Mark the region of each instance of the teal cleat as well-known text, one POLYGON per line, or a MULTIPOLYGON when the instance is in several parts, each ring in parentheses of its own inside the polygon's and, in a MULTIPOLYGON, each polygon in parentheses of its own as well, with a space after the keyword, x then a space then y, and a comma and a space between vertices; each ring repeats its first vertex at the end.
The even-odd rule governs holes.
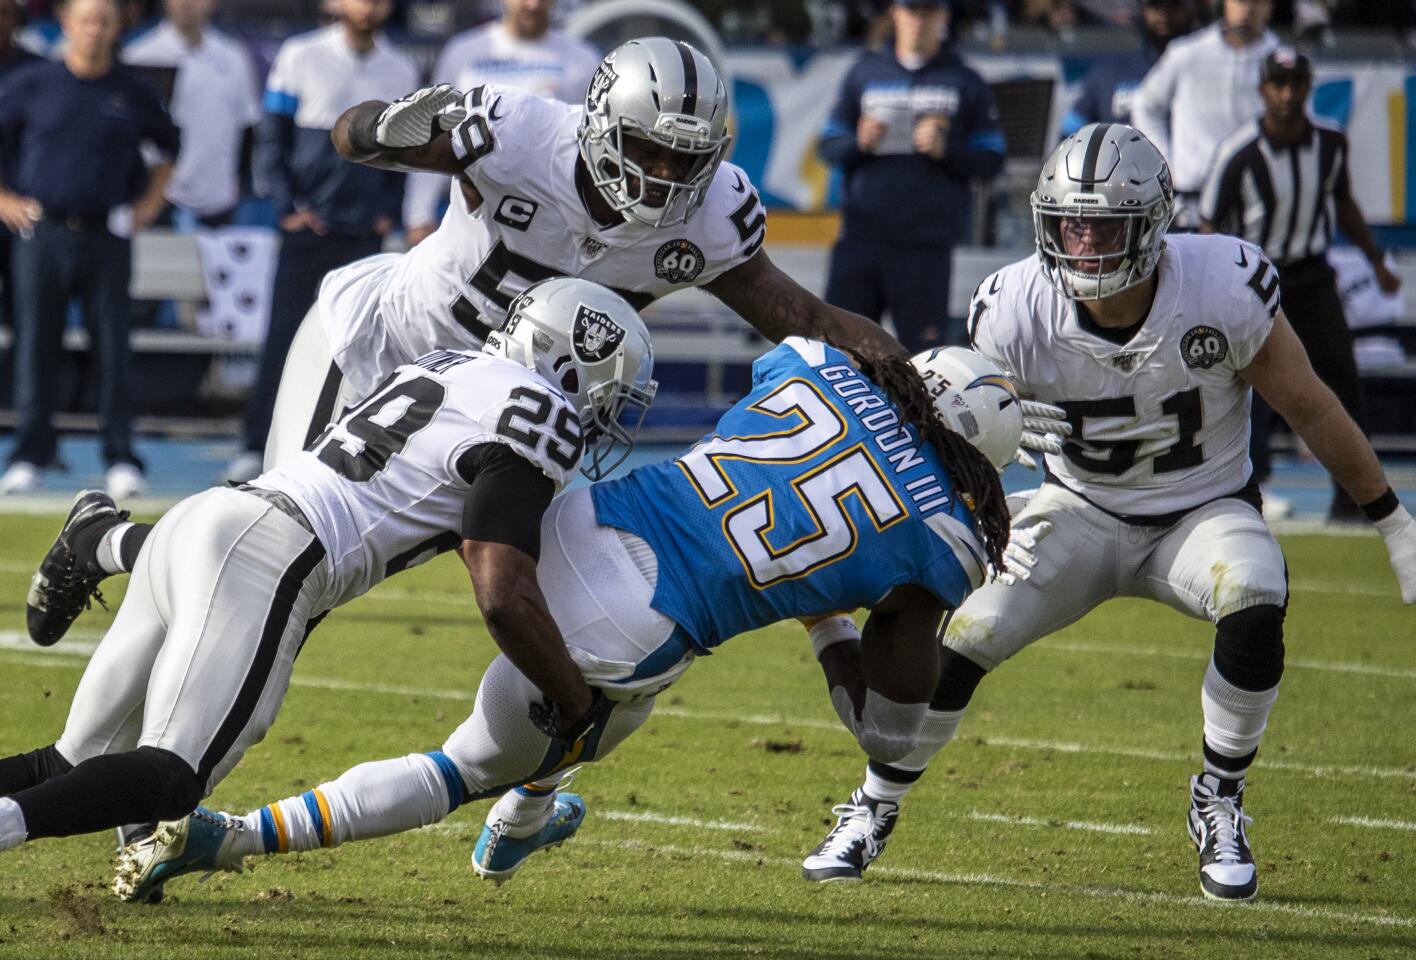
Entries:
POLYGON ((152 834, 123 848, 119 855, 113 891, 120 899, 131 902, 155 902, 152 894, 159 893, 166 882, 182 875, 199 872, 209 875, 217 870, 241 872, 241 858, 231 856, 231 847, 236 836, 242 829, 241 821, 199 806, 194 813, 180 820, 160 823, 152 834))
POLYGON ((579 828, 586 814, 586 805, 580 796, 568 793, 558 793, 549 819, 537 832, 525 837, 513 837, 508 831, 506 821, 489 816, 473 851, 472 866, 478 875, 499 885, 510 879, 530 855, 539 850, 557 846, 573 836, 579 828))

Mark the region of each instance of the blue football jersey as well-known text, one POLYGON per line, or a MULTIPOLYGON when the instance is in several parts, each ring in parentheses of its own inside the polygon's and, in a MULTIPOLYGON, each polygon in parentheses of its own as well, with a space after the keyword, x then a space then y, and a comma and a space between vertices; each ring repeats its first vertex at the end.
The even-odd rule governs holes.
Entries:
POLYGON ((659 573, 652 605, 682 626, 702 652, 739 633, 785 619, 872 606, 899 584, 919 584, 952 608, 983 580, 984 554, 969 511, 936 453, 902 422, 896 407, 838 351, 820 342, 791 337, 754 363, 752 392, 723 415, 714 432, 674 461, 638 468, 623 478, 592 487, 598 522, 640 535, 655 550, 659 573))

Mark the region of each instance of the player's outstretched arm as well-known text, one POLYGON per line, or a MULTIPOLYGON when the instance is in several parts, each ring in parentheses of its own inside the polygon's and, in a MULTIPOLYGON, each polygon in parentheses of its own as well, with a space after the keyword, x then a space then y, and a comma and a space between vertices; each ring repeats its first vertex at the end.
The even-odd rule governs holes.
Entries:
POLYGON ((759 250, 752 258, 725 272, 704 287, 755 327, 761 334, 775 343, 793 335, 822 340, 862 357, 871 358, 905 353, 905 348, 879 325, 864 317, 828 304, 808 291, 773 264, 765 251, 759 250))
POLYGON ((896 588, 872 610, 858 642, 850 629, 840 629, 826 646, 813 636, 836 711, 866 753, 875 761, 896 762, 914 750, 938 677, 940 646, 937 636, 943 610, 937 599, 923 588, 907 585, 896 588))
POLYGON ((1385 539, 1404 603, 1416 603, 1416 523, 1396 499, 1376 455, 1362 431, 1343 408, 1335 395, 1314 373, 1305 350, 1280 310, 1268 337, 1248 367, 1239 373, 1281 416, 1374 523, 1385 539))
POLYGON ((461 174, 464 165, 455 154, 448 131, 464 119, 467 113, 461 106, 462 95, 448 84, 418 90, 392 103, 366 101, 348 109, 341 115, 331 133, 331 139, 338 153, 345 159, 385 169, 407 172, 430 171, 453 175, 461 174))
POLYGON ((548 698, 566 727, 589 712, 594 704, 592 691, 571 658, 537 581, 535 559, 520 549, 503 543, 466 540, 459 551, 468 569, 486 628, 505 657, 548 698))

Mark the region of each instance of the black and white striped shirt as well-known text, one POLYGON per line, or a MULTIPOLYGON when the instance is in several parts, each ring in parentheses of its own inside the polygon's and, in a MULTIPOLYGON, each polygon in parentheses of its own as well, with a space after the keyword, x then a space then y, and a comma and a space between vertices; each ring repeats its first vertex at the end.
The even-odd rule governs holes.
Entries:
POLYGON ((1275 143, 1262 129, 1261 121, 1254 121, 1221 143, 1200 200, 1200 214, 1221 232, 1233 234, 1260 246, 1274 263, 1283 266, 1325 253, 1330 242, 1334 223, 1334 201, 1347 196, 1350 190, 1347 166, 1348 144, 1343 132, 1311 121, 1302 139, 1292 146, 1275 143))

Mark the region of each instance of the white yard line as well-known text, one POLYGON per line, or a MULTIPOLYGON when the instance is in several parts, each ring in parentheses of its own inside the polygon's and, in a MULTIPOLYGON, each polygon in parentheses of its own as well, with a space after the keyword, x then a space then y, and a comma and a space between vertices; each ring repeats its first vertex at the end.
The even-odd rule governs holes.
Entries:
MULTIPOLYGON (((1056 894, 1123 901, 1138 905, 1160 904, 1218 910, 1281 914, 1314 920, 1403 928, 1416 927, 1416 918, 1315 908, 1262 899, 1246 904, 1218 904, 1199 896, 1188 896, 1111 887, 1050 883, 977 873, 956 873, 875 865, 869 871, 870 878, 897 878, 944 885, 997 887, 1040 892, 1046 895, 1056 894)), ((583 837, 575 840, 575 844, 624 850, 637 849, 644 852, 751 863, 767 866, 796 869, 801 861, 792 858, 772 857, 749 851, 653 844, 635 839, 603 839, 583 837)))
POLYGON ((603 811, 596 810, 593 816, 615 821, 656 824, 670 826, 685 826, 703 829, 737 832, 759 832, 761 828, 751 823, 720 820, 706 820, 684 816, 667 815, 644 812, 611 810, 603 811))
POLYGON ((1369 828, 1408 831, 1416 831, 1416 822, 1399 820, 1382 819, 1363 817, 1333 817, 1329 822, 1336 824, 1369 828))
MULTIPOLYGON (((1043 639, 1036 644, 1037 649, 1089 654, 1121 655, 1201 661, 1208 660, 1211 654, 1209 648, 1180 649, 1075 640, 1053 640, 1043 639)), ((1399 679, 1416 679, 1416 669, 1378 664, 1346 661, 1331 661, 1308 658, 1285 656, 1284 666, 1326 672, 1358 674, 1399 679)))
MULTIPOLYGON (((1189 752, 1113 746, 1106 744, 991 736, 974 739, 979 745, 1057 753, 1124 757, 1170 762, 1193 762, 1196 758, 1189 752)), ((0 631, 0 654, 33 666, 78 668, 83 665, 76 661, 91 655, 95 643, 91 640, 65 640, 51 648, 38 648, 17 631, 0 631)), ((848 734, 836 720, 760 714, 731 714, 660 705, 653 712, 660 717, 705 721, 719 725, 744 724, 754 726, 788 727, 831 731, 844 736, 848 734)), ((475 691, 372 683, 306 674, 295 674, 292 686, 471 702, 475 699, 475 691)), ((1254 763, 1257 768, 1295 772, 1312 777, 1345 776, 1359 778, 1416 778, 1416 767, 1384 767, 1345 765, 1314 765, 1261 758, 1254 763)))
POLYGON ((1116 824, 1076 821, 1050 820, 1027 816, 1016 816, 998 813, 987 813, 979 811, 972 811, 966 817, 971 820, 1025 826, 1056 828, 1109 834, 1150 836, 1156 833, 1152 828, 1129 824, 1116 824))

